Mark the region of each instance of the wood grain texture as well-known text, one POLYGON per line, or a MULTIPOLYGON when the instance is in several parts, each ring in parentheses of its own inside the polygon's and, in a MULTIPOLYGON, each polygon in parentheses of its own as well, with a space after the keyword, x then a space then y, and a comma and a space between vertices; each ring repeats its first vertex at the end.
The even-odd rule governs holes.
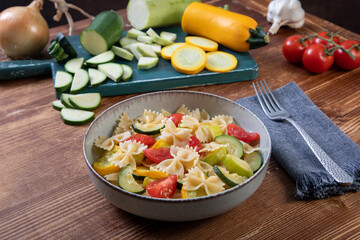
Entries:
MULTIPOLYGON (((82 140, 88 125, 77 127, 64 125, 60 119, 59 112, 52 109, 51 103, 55 98, 51 78, 31 78, 0 82, 0 128, 1 132, 0 155, 2 166, 0 170, 0 239, 211 239, 359 239, 360 212, 360 193, 352 193, 323 200, 309 201, 295 201, 292 194, 296 185, 273 158, 263 183, 254 195, 242 204, 226 214, 200 221, 180 223, 166 223, 139 218, 118 209, 105 200, 92 185, 87 174, 82 152, 82 140)), ((286 37, 299 32, 314 33, 325 27, 333 31, 343 30, 340 34, 343 39, 352 38, 359 40, 360 36, 307 13, 305 26, 297 31, 287 28, 281 28, 277 35, 271 37, 271 43, 267 46, 250 52, 259 65, 259 80, 266 80, 273 89, 280 87, 291 81, 296 82, 316 105, 343 131, 358 144, 360 144, 360 69, 344 71, 334 68, 322 74, 311 74, 300 65, 289 64, 282 56, 281 45, 286 37)), ((239 1, 228 1, 211 1, 213 5, 221 6, 228 3, 231 10, 252 16, 266 30, 271 26, 264 17, 269 0, 239 1)), ((234 100, 255 94, 250 81, 234 83, 190 88, 186 89, 216 94, 234 100)), ((133 95, 104 98, 95 113, 97 115, 112 105, 133 95)), ((79 34, 89 23, 88 19, 76 23, 75 34, 79 34)), ((67 25, 51 29, 52 38, 60 31, 67 34, 67 25)), ((8 59, 2 54, 0 58, 3 61, 8 59)), ((131 28, 126 21, 126 29, 131 28)), ((120 13, 125 16, 123 9, 120 13)))

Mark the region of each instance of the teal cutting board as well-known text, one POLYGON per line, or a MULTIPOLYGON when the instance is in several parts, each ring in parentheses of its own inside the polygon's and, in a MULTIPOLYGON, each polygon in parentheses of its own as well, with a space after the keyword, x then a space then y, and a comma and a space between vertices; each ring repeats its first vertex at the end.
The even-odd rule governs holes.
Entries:
MULTIPOLYGON (((115 62, 126 64, 130 66, 134 71, 131 79, 126 82, 121 81, 117 82, 107 79, 102 85, 95 87, 88 86, 83 92, 99 92, 103 97, 146 92, 170 89, 185 87, 218 84, 234 82, 251 80, 256 78, 258 74, 258 65, 252 57, 249 52, 241 53, 236 52, 219 45, 219 50, 231 53, 238 59, 238 66, 233 70, 226 73, 217 73, 204 70, 197 74, 192 75, 188 75, 177 72, 172 66, 169 60, 160 58, 157 66, 151 69, 145 70, 141 70, 137 69, 137 60, 129 61, 118 58, 116 58, 115 62)), ((54 81, 55 74, 59 70, 64 70, 64 64, 58 63, 51 59, 46 60, 23 60, 4 62, 0 62, 0 80, 6 80, 29 77, 51 75, 54 81)), ((83 49, 79 41, 79 36, 69 36, 67 38, 74 47, 78 54, 78 57, 82 57, 86 60, 93 57, 83 49)), ((177 33, 177 37, 176 42, 183 42, 187 34, 183 32, 180 26, 175 26, 161 29, 156 29, 157 32, 166 31, 177 33)), ((54 90, 57 98, 62 94, 54 90)), ((123 36, 127 33, 124 31, 123 36)))

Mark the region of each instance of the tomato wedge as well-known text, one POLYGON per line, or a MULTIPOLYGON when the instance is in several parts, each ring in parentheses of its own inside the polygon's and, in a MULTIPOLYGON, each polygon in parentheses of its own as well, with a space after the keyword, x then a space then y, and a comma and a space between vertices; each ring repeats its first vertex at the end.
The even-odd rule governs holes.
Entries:
POLYGON ((237 125, 232 123, 229 123, 227 127, 227 134, 235 137, 244 142, 249 143, 253 141, 258 140, 260 136, 258 133, 254 132, 246 132, 244 129, 237 125))
POLYGON ((182 119, 184 115, 185 114, 179 113, 175 113, 171 115, 170 114, 169 119, 171 119, 174 123, 177 128, 182 119))
POLYGON ((131 136, 124 141, 132 140, 130 141, 135 141, 145 144, 143 145, 147 145, 150 149, 151 146, 155 144, 156 140, 152 137, 144 134, 136 134, 132 136, 131 136))
POLYGON ((194 135, 192 136, 191 137, 191 138, 188 144, 189 146, 190 147, 194 149, 198 152, 199 152, 199 151, 202 147, 200 140, 194 135))
POLYGON ((172 159, 173 157, 170 153, 170 147, 163 147, 161 148, 156 149, 154 148, 148 148, 145 150, 144 151, 145 156, 152 162, 155 163, 159 163, 167 159, 172 159))
POLYGON ((177 184, 177 175, 171 175, 171 176, 155 181, 147 185, 146 188, 147 191, 150 196, 156 198, 169 198, 173 196, 175 192, 177 184))

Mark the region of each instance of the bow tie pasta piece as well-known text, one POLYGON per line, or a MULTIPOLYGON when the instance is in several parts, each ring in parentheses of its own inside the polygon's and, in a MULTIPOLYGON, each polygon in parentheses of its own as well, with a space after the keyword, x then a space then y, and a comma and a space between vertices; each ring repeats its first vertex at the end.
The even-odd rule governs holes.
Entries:
POLYGON ((114 146, 125 140, 131 136, 131 134, 129 131, 125 131, 127 132, 120 133, 109 138, 103 137, 105 136, 100 136, 94 140, 94 144, 98 147, 106 150, 110 150, 113 149, 114 146))
POLYGON ((198 152, 204 153, 213 152, 219 149, 225 147, 226 149, 227 145, 223 144, 220 144, 216 142, 211 142, 207 144, 203 144, 202 147, 202 149, 198 152))
POLYGON ((249 154, 255 151, 260 151, 260 150, 259 146, 253 147, 247 143, 244 142, 240 140, 242 142, 244 149, 244 153, 249 154))
POLYGON ((212 166, 206 162, 202 161, 198 161, 197 165, 196 163, 196 167, 197 167, 203 172, 208 174, 208 176, 214 176, 215 174, 213 167, 214 166, 212 166))
POLYGON ((164 109, 161 109, 161 111, 162 115, 166 118, 170 117, 170 116, 173 114, 169 112, 164 109))
POLYGON ((186 175, 184 179, 183 188, 187 191, 195 191, 201 188, 203 188, 207 194, 208 195, 216 194, 225 190, 224 185, 225 187, 225 183, 222 182, 219 177, 215 176, 211 176, 207 178, 206 178, 204 173, 197 167, 193 167, 195 168, 190 169, 186 175))
POLYGON ((191 129, 181 128, 177 128, 174 123, 171 119, 168 119, 165 124, 165 128, 162 129, 159 138, 170 144, 181 147, 185 147, 188 143, 189 142, 192 135, 192 131, 191 129))
POLYGON ((221 129, 223 134, 226 134, 226 130, 227 126, 229 123, 233 123, 233 117, 229 116, 221 115, 219 115, 212 118, 209 123, 213 125, 218 125, 221 129))
POLYGON ((163 161, 157 165, 156 164, 156 168, 168 174, 168 175, 172 175, 176 174, 181 179, 185 176, 185 172, 194 167, 198 163, 199 159, 199 155, 194 149, 186 147, 186 148, 171 146, 170 154, 175 158, 171 159, 168 159, 163 161))
POLYGON ((156 111, 146 110, 145 108, 143 115, 142 115, 135 119, 135 122, 143 124, 157 124, 164 123, 166 119, 162 113, 154 112, 156 111))
POLYGON ((133 132, 133 131, 132 127, 131 127, 134 122, 125 112, 123 112, 119 119, 119 122, 113 134, 114 135, 116 135, 120 133, 128 131, 133 132))
POLYGON ((108 161, 114 164, 115 166, 124 167, 129 164, 130 164, 132 169, 135 170, 136 168, 137 163, 142 162, 139 160, 142 160, 144 155, 143 152, 147 147, 147 146, 139 142, 131 141, 127 141, 119 143, 120 150, 113 155, 108 161))
POLYGON ((176 113, 180 113, 186 115, 187 115, 191 112, 190 111, 183 103, 177 110, 176 113))
POLYGON ((182 118, 181 125, 182 128, 188 128, 192 130, 195 135, 200 141, 202 143, 208 142, 212 140, 212 135, 209 129, 205 126, 201 124, 200 123, 197 119, 188 115, 187 115, 182 118))

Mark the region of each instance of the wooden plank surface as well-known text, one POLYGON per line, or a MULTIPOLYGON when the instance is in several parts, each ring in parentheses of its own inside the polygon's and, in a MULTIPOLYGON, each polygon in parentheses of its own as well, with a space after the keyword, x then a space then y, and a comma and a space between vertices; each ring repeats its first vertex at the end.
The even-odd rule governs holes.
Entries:
MULTIPOLYGON (((92 185, 87 174, 82 152, 82 140, 88 125, 77 127, 64 125, 60 119, 59 112, 52 109, 51 103, 55 98, 51 78, 31 78, 0 82, 0 127, 2 140, 0 144, 0 157, 2 165, 0 169, 0 239, 200 239, 335 239, 360 238, 360 194, 356 193, 314 201, 296 201, 292 194, 296 185, 273 157, 263 183, 254 195, 242 204, 226 214, 200 221, 180 223, 165 223, 140 218, 117 209, 104 199, 92 185)), ((282 56, 281 45, 285 38, 298 32, 289 28, 281 28, 277 35, 271 37, 271 43, 267 46, 250 52, 259 65, 259 80, 267 80, 271 87, 275 89, 291 81, 295 81, 318 107, 334 121, 336 125, 358 144, 360 144, 360 69, 345 71, 334 68, 322 74, 310 74, 302 66, 289 64, 282 56)), ((231 10, 252 16, 266 31, 271 26, 264 17, 269 0, 237 1, 210 1, 219 7, 228 2, 231 10)), ((250 82, 238 82, 220 85, 188 88, 192 90, 216 94, 234 100, 255 94, 250 82)), ((324 28, 334 31, 342 30, 340 34, 343 39, 351 38, 360 40, 360 36, 307 13, 305 26, 299 32, 313 34, 324 28)), ((97 115, 113 104, 134 95, 103 98, 99 108, 94 111, 97 115)), ((89 23, 87 19, 76 23, 75 34, 79 34, 89 23)), ((51 38, 61 31, 66 34, 67 25, 51 29, 51 38)), ((8 60, 2 53, 0 60, 8 60)), ((120 13, 125 17, 125 10, 121 10, 120 13)), ((126 22, 127 29, 131 26, 126 22)))

